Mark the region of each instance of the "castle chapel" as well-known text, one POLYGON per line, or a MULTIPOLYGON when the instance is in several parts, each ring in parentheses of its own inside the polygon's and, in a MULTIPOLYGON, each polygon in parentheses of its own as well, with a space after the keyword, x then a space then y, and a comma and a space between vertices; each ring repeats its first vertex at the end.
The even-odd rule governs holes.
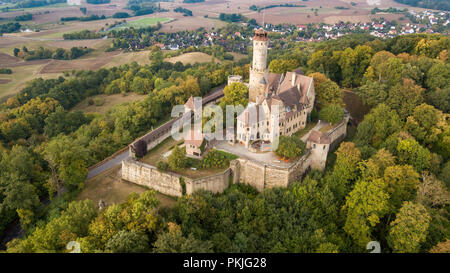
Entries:
POLYGON ((237 123, 236 140, 247 147, 251 141, 260 140, 268 142, 272 142, 274 138, 283 135, 289 136, 306 126, 308 116, 311 112, 314 106, 315 94, 314 86, 312 77, 304 76, 300 68, 284 74, 270 73, 267 66, 268 37, 266 32, 262 29, 257 29, 253 38, 253 61, 250 69, 249 90, 249 103, 246 109, 237 117, 237 123), (278 106, 278 115, 273 110, 274 106, 278 106), (277 119, 279 124, 274 124, 277 119))

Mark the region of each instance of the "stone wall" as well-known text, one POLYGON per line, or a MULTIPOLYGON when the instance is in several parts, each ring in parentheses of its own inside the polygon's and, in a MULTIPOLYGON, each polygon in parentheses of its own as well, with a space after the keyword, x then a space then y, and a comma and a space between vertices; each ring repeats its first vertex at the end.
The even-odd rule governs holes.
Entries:
POLYGON ((267 188, 278 187, 287 187, 292 183, 301 179, 309 170, 311 159, 311 155, 309 151, 298 160, 294 162, 288 167, 281 167, 265 164, 261 162, 247 160, 241 158, 234 160, 229 164, 233 175, 233 183, 243 183, 251 186, 255 188, 259 191, 261 191, 267 188))
POLYGON ((183 189, 181 185, 181 178, 185 185, 186 194, 191 194, 201 189, 209 191, 213 193, 223 193, 229 186, 231 172, 230 168, 220 173, 213 175, 196 179, 189 178, 181 175, 170 172, 158 170, 156 167, 129 158, 129 159, 122 161, 122 179, 157 190, 157 191, 167 195, 179 197, 183 195, 183 189))
POLYGON ((186 184, 186 194, 191 194, 199 190, 204 190, 209 191, 213 193, 223 193, 229 186, 231 171, 230 167, 228 169, 221 173, 209 176, 196 179, 186 178, 188 177, 183 177, 186 184))
POLYGON ((122 161, 122 179, 144 186, 154 189, 164 194, 172 196, 182 196, 182 188, 180 182, 180 175, 174 173, 166 172, 159 171, 156 167, 140 162, 134 160, 130 158, 129 159, 122 161))
MULTIPOLYGON (((279 167, 264 163, 241 158, 231 161, 230 168, 221 173, 196 179, 190 178, 173 173, 160 171, 155 167, 135 160, 130 158, 122 162, 122 178, 128 181, 154 189, 164 194, 172 196, 183 196, 183 189, 180 182, 181 177, 185 184, 185 194, 191 194, 201 189, 209 191, 213 193, 222 193, 228 188, 231 180, 233 184, 238 183, 245 183, 261 191, 267 188, 278 187, 286 187, 295 181, 301 180, 308 172, 317 160, 326 160, 326 154, 319 158, 308 149, 305 155, 287 167, 279 167)), ((331 147, 336 147, 346 136, 347 123, 349 117, 347 115, 342 122, 338 124, 326 133, 331 139, 331 147)), ((165 139, 166 130, 160 130, 161 134, 154 138, 148 138, 150 147, 154 147, 158 143, 165 139)))
POLYGON ((347 135, 347 126, 350 116, 346 115, 342 121, 331 129, 332 130, 327 131, 325 134, 331 138, 330 151, 333 151, 347 135))

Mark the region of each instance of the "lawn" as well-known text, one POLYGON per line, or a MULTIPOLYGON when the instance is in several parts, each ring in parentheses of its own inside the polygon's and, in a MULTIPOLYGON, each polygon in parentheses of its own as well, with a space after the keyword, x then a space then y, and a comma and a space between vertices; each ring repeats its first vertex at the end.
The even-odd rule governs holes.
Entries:
POLYGON ((125 103, 129 103, 140 100, 142 100, 148 95, 142 95, 134 93, 126 93, 125 95, 121 94, 116 94, 110 95, 102 94, 87 98, 82 101, 72 108, 73 111, 78 110, 82 111, 86 113, 105 113, 114 106, 120 104, 125 103))
MULTIPOLYGON (((140 161, 151 165, 156 166, 157 162, 161 160, 166 162, 170 151, 173 149, 176 144, 183 146, 183 140, 177 141, 172 138, 173 137, 169 137, 149 151, 140 161)), ((216 174, 225 171, 228 167, 228 166, 221 168, 201 168, 201 160, 198 159, 188 158, 188 166, 184 169, 180 171, 175 171, 173 172, 187 177, 194 178, 199 178, 208 176, 216 174)), ((235 155, 220 151, 217 151, 229 159, 234 159, 238 157, 235 155)))
POLYGON ((145 18, 133 21, 129 21, 124 24, 120 25, 117 26, 111 29, 117 30, 122 29, 133 27, 134 28, 143 28, 157 24, 158 22, 162 23, 167 22, 172 20, 172 18, 168 18, 148 17, 149 18, 145 18))
MULTIPOLYGON (((175 63, 179 61, 185 65, 187 64, 204 63, 211 62, 212 56, 202 52, 188 52, 190 53, 185 53, 175 57, 167 58, 164 60, 173 63, 175 63)), ((216 63, 220 63, 220 59, 214 58, 216 63)))

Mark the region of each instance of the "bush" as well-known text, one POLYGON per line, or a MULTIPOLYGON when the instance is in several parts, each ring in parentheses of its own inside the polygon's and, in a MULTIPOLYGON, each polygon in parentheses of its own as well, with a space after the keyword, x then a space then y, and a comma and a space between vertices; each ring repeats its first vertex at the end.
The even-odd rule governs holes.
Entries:
POLYGON ((95 98, 94 97, 93 102, 96 106, 100 106, 104 105, 105 101, 103 98, 95 98))
POLYGON ((179 171, 185 168, 187 163, 186 152, 184 148, 183 149, 178 147, 178 145, 176 145, 168 158, 168 166, 169 164, 171 170, 175 171, 179 171))
POLYGON ((235 155, 213 149, 209 152, 205 156, 202 161, 202 168, 221 168, 228 167, 231 160, 238 158, 235 155))
POLYGON ((12 70, 7 68, 0 68, 0 74, 12 74, 12 70))
POLYGON ((157 162, 156 166, 158 170, 163 171, 167 171, 169 168, 169 164, 166 162, 161 160, 157 162))
POLYGON ((280 136, 279 140, 279 144, 277 149, 275 152, 278 156, 282 157, 282 158, 293 159, 303 154, 305 150, 305 146, 306 146, 298 137, 292 136, 280 136))

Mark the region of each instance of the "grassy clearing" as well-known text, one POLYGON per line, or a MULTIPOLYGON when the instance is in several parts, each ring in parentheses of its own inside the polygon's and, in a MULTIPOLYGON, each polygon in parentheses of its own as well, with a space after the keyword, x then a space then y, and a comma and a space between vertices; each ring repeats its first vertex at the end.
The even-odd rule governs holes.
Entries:
POLYGON ((26 82, 35 78, 40 77, 45 78, 43 79, 50 78, 56 78, 63 73, 45 74, 39 74, 40 69, 42 68, 43 64, 39 64, 37 65, 30 65, 15 67, 11 68, 13 72, 12 74, 2 74, 0 77, 3 79, 8 79, 12 80, 5 84, 0 84, 0 101, 6 100, 7 98, 16 94, 24 87, 26 82))
MULTIPOLYGON (((203 63, 211 62, 211 60, 212 56, 202 52, 190 52, 181 55, 165 59, 165 61, 172 62, 170 63, 175 63, 179 61, 183 63, 184 65, 188 64, 203 63)), ((220 59, 219 61, 216 57, 215 60, 216 63, 220 63, 220 59)))
MULTIPOLYGON (((148 190, 148 188, 122 180, 120 172, 121 166, 119 165, 87 181, 86 182, 84 187, 77 198, 77 200, 81 200, 88 199, 92 200, 94 204, 98 204, 100 200, 103 200, 107 205, 116 204, 126 201, 127 197, 132 193, 140 194, 141 193, 148 190)), ((169 207, 175 205, 176 199, 157 192, 156 196, 160 202, 160 206, 167 206, 169 207)))
POLYGON ((142 100, 148 95, 142 95, 134 93, 128 93, 124 95, 122 94, 116 94, 110 95, 102 94, 87 98, 72 108, 73 111, 79 110, 88 113, 99 113, 103 114, 105 113, 114 106, 120 104, 125 103, 129 103, 140 100, 142 100), (93 104, 88 103, 91 101, 93 104))
POLYGON ((143 28, 154 25, 158 23, 164 23, 172 20, 172 18, 165 18, 151 17, 147 17, 149 18, 145 18, 133 21, 129 21, 126 23, 115 27, 111 29, 117 30, 122 29, 133 27, 134 28, 143 28))
MULTIPOLYGON (((155 166, 159 160, 167 162, 167 154, 176 144, 181 145, 184 141, 177 141, 172 138, 173 137, 169 137, 149 151, 141 160, 142 162, 155 166)), ((175 173, 194 179, 208 176, 212 175, 217 174, 226 170, 228 166, 221 168, 201 168, 201 160, 187 157, 188 164, 186 168, 180 171, 172 171, 175 173)), ((234 159, 238 157, 235 155, 221 151, 216 151, 223 155, 229 159, 234 159)))
POLYGON ((136 62, 141 65, 149 65, 151 64, 151 60, 149 58, 149 51, 145 50, 147 51, 131 52, 123 52, 113 57, 109 63, 104 66, 106 68, 117 66, 119 66, 130 63, 135 62, 136 62))
POLYGON ((156 164, 159 160, 163 160, 166 161, 166 160, 163 155, 176 145, 179 142, 170 137, 169 137, 163 141, 152 149, 148 151, 148 153, 140 160, 143 162, 151 165, 156 166, 156 164))

